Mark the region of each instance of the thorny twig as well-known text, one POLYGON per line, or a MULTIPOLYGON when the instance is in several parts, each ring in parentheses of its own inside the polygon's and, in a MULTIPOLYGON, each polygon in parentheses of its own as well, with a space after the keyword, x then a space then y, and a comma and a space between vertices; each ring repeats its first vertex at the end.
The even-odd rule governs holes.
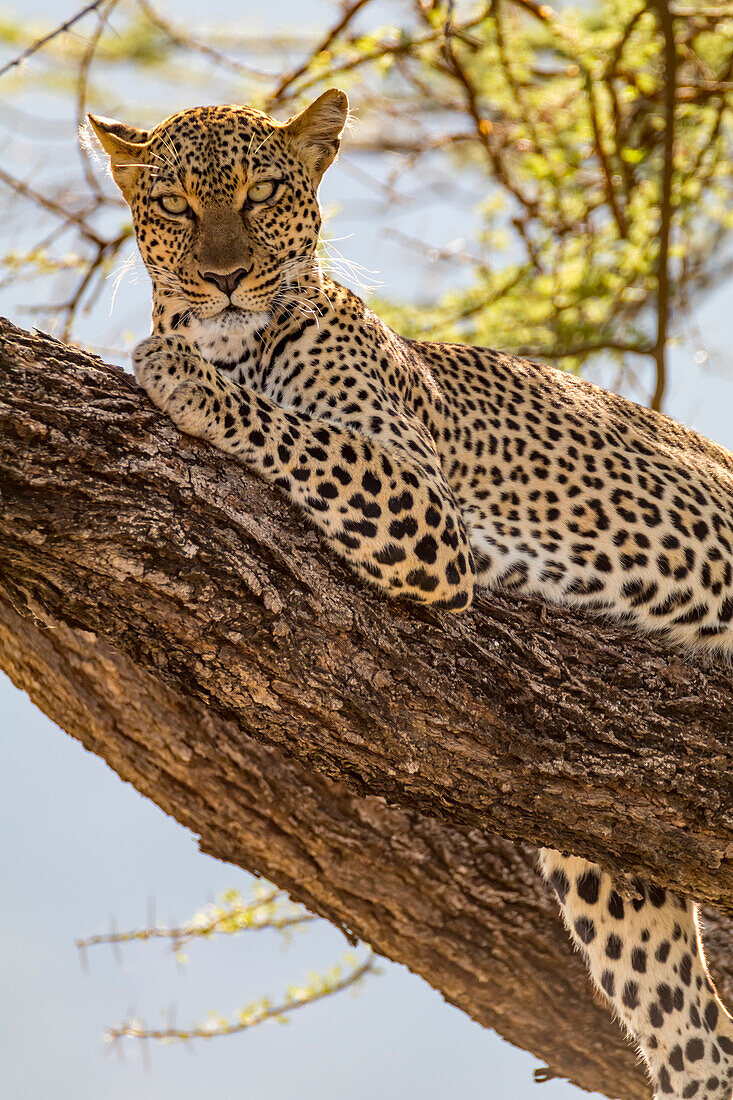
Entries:
POLYGON ((323 54, 346 29, 358 13, 366 7, 372 0, 352 0, 352 3, 343 3, 343 14, 319 42, 308 57, 304 61, 282 77, 268 98, 267 103, 270 110, 275 109, 283 99, 286 91, 310 68, 316 58, 323 54))
POLYGON ((275 887, 248 903, 242 902, 238 897, 210 907, 209 911, 179 925, 164 926, 149 922, 146 927, 121 932, 116 929, 77 940, 77 947, 83 957, 89 947, 101 945, 118 945, 155 939, 165 939, 171 942, 173 950, 177 952, 191 940, 223 933, 270 930, 285 931, 303 926, 316 920, 315 916, 298 906, 287 907, 287 896, 275 887), (283 913, 279 909, 284 903, 286 907, 283 913))
POLYGON ((37 39, 23 51, 10 60, 0 68, 0 77, 15 68, 20 66, 32 56, 53 40, 66 32, 87 15, 103 6, 109 0, 93 0, 68 19, 43 36, 37 39))
MULTIPOLYGON (((107 24, 108 20, 119 0, 106 0, 106 5, 100 6, 98 24, 90 39, 81 61, 77 80, 76 113, 77 130, 80 131, 86 121, 88 82, 90 68, 102 34, 107 24)), ((87 185, 92 193, 98 201, 103 201, 104 196, 99 180, 92 170, 86 151, 80 146, 80 152, 82 163, 82 168, 87 185)))
POLYGON ((194 1039, 210 1039, 239 1033, 270 1020, 282 1020, 297 1010, 354 987, 370 973, 376 972, 376 957, 370 952, 364 962, 353 967, 341 978, 316 984, 314 988, 293 989, 281 1003, 272 1006, 266 999, 256 1002, 238 1014, 236 1020, 231 1022, 214 1018, 209 1024, 197 1025, 187 1029, 176 1027, 171 1019, 165 1028, 146 1028, 142 1021, 133 1020, 117 1027, 107 1029, 105 1037, 113 1045, 125 1038, 134 1038, 144 1042, 151 1040, 167 1042, 176 1040, 188 1042, 194 1039))

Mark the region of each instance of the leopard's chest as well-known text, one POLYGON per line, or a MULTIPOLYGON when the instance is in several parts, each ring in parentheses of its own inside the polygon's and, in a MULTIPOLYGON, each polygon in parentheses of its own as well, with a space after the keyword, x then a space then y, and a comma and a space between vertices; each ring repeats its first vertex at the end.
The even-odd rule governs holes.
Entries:
POLYGON ((187 339, 192 342, 202 356, 226 377, 239 384, 258 390, 262 389, 260 349, 258 335, 259 331, 269 318, 268 314, 252 314, 247 324, 228 322, 220 317, 207 321, 190 320, 185 332, 187 339))

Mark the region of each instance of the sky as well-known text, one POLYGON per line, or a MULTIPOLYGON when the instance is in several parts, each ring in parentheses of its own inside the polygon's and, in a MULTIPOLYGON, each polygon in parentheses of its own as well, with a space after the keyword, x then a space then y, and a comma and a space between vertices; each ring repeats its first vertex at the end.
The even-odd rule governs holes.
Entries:
MULTIPOLYGON (((16 1100, 100 1100, 191 1100, 218 1095, 319 1100, 420 1097, 429 1100, 461 1095, 528 1099, 538 1094, 531 1073, 539 1062, 476 1025, 406 969, 388 963, 360 989, 303 1011, 287 1027, 274 1024, 190 1050, 174 1046, 153 1049, 148 1070, 139 1049, 130 1045, 122 1061, 104 1051, 103 1030, 132 1012, 155 1024, 174 1002, 179 1022, 203 1020, 211 1009, 227 1013, 262 994, 280 995, 288 984, 340 960, 346 947, 341 935, 321 921, 286 947, 272 932, 193 944, 183 968, 159 944, 131 945, 117 959, 107 947, 91 951, 84 971, 74 944, 79 936, 145 924, 151 900, 161 921, 182 921, 229 886, 248 894, 253 880, 244 872, 200 854, 195 838, 49 721, 0 674, 0 870, 3 886, 0 896, 0 1056, 3 1095, 16 1100)), ((448 188, 438 203, 384 209, 368 172, 348 154, 348 141, 340 162, 328 175, 322 192, 325 204, 340 210, 330 224, 343 254, 366 268, 384 295, 421 297, 457 278, 456 269, 416 256, 387 235, 392 228, 439 246, 471 236, 471 202, 448 188)), ((728 351, 730 283, 710 294, 694 313, 697 333, 674 349, 667 411, 723 444, 732 447, 733 362, 728 351)), ((139 338, 146 333, 148 294, 144 279, 126 279, 120 288, 111 317, 106 304, 87 320, 88 339, 103 345, 125 332, 139 338)), ((22 310, 32 293, 27 286, 0 291, 0 311, 27 326, 33 320, 22 310)), ((295 0, 271 0, 267 10, 274 26, 302 25, 304 7, 295 0)), ((30 0, 23 9, 58 22, 75 8, 59 0, 30 0)), ((541 1085, 541 1100, 572 1100, 582 1094, 564 1081, 541 1085)), ((253 0, 238 0, 237 19, 262 26, 263 6, 253 0)), ((0 252, 22 240, 22 227, 5 221, 0 227, 0 252)), ((325 0, 311 0, 307 18, 317 25, 333 11, 325 0)), ((206 5, 209 21, 227 12, 232 0, 214 0, 206 5)), ((179 0, 167 9, 183 19, 195 10, 193 0, 179 0)), ((13 139, 13 155, 32 168, 33 152, 13 139)))

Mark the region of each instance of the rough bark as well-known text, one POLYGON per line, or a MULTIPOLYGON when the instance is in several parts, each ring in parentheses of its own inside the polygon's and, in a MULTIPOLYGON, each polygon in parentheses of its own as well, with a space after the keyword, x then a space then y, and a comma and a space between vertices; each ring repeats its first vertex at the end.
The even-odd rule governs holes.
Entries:
MULTIPOLYGON (((203 850, 262 873, 427 979, 448 999, 584 1087, 635 1100, 649 1094, 632 1053, 589 988, 533 868, 533 852, 486 833, 486 825, 512 839, 570 849, 733 911, 733 815, 729 770, 733 729, 731 675, 664 650, 659 643, 529 601, 481 598, 474 610, 459 618, 385 600, 362 587, 328 555, 288 502, 210 448, 179 436, 124 373, 82 353, 0 322, 0 664, 42 709, 159 805, 201 836, 203 850)), ((724 954, 732 922, 712 917, 710 953, 725 997, 733 982, 724 954)))

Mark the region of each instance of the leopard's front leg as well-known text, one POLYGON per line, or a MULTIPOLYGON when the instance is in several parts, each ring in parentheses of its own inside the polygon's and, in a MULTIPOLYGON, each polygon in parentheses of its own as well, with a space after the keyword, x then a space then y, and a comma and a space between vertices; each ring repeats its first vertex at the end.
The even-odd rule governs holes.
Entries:
POLYGON ((182 431, 212 443, 288 493, 326 537, 329 544, 365 578, 398 594, 453 610, 463 609, 471 602, 475 574, 473 558, 461 514, 438 464, 429 455, 413 460, 409 455, 332 421, 314 419, 299 411, 280 408, 267 398, 224 378, 180 336, 151 336, 134 351, 135 376, 157 406, 167 413, 182 431))

